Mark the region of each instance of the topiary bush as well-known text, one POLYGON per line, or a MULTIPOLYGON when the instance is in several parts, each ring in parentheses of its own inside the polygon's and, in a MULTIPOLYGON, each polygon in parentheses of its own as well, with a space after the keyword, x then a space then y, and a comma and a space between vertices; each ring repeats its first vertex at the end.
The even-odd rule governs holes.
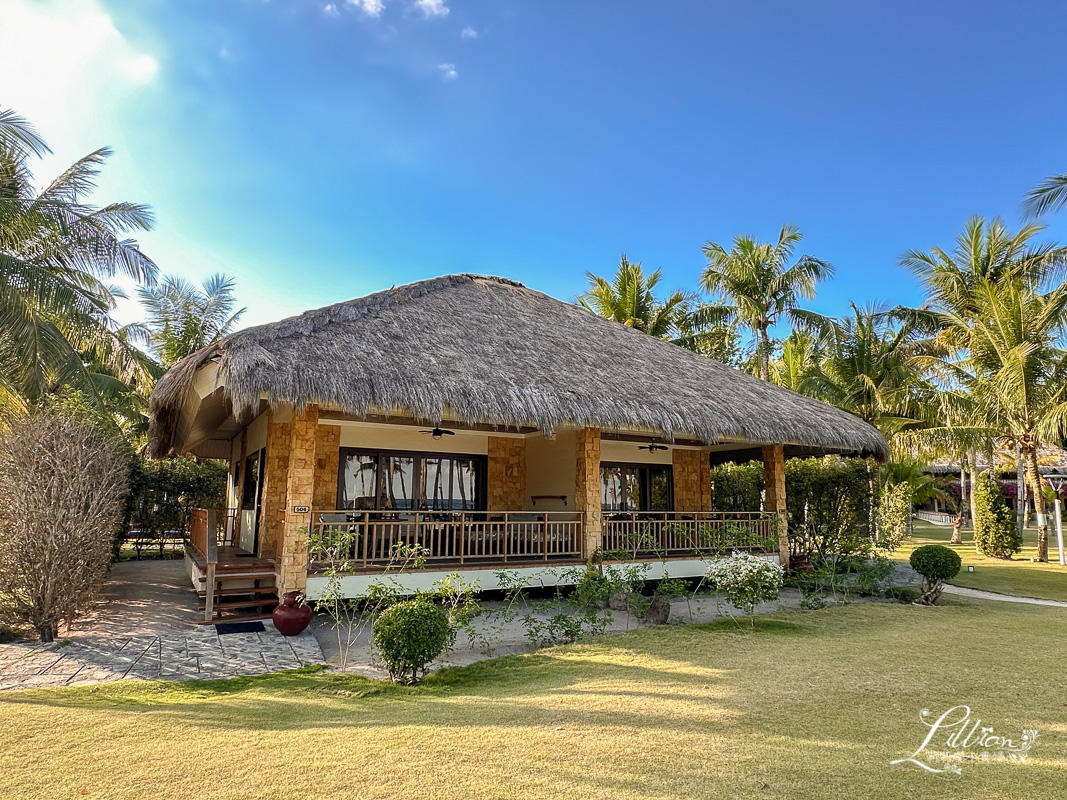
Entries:
POLYGON ((975 505, 974 538, 976 549, 981 554, 996 558, 1007 559, 1022 548, 1014 517, 1006 502, 1003 489, 999 482, 991 479, 988 473, 981 473, 974 484, 974 501, 975 505))
POLYGON ((424 598, 416 598, 395 604, 383 612, 375 622, 373 628, 373 640, 374 646, 394 681, 412 685, 424 674, 428 665, 452 645, 456 636, 444 609, 424 598))
POLYGON ((944 588, 944 580, 951 578, 958 574, 962 566, 962 561, 956 552, 944 545, 927 545, 916 548, 912 553, 909 560, 912 568, 923 577, 922 592, 919 602, 932 606, 938 599, 944 588))

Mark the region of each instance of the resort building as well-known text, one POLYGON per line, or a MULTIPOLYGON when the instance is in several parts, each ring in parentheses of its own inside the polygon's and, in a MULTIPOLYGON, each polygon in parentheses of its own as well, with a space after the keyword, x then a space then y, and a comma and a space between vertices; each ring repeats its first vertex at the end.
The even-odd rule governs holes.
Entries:
POLYGON ((205 596, 206 615, 275 602, 274 588, 316 596, 324 580, 308 554, 307 534, 346 531, 351 541, 346 592, 356 597, 390 562, 399 543, 420 549, 428 567, 407 579, 419 583, 458 570, 490 590, 501 567, 553 575, 607 553, 671 564, 671 576, 700 575, 707 557, 741 547, 786 560, 784 459, 829 454, 885 458, 889 450, 880 432, 854 416, 503 278, 451 275, 391 289, 236 333, 181 361, 159 381, 151 401, 151 437, 154 456, 189 454, 230 463, 230 508, 198 513, 187 552, 191 576, 205 596), (713 513, 710 464, 763 459, 767 481, 763 507, 744 514, 713 513))

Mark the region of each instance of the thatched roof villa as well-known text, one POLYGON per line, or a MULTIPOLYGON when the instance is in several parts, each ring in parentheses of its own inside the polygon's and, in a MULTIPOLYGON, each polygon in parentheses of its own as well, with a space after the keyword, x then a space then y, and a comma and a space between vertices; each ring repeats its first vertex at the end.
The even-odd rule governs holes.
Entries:
MULTIPOLYGON (((501 278, 454 274, 395 288, 231 335, 180 362, 158 382, 151 404, 151 442, 155 456, 188 453, 230 461, 232 513, 221 517, 217 569, 272 570, 280 587, 316 593, 320 580, 307 557, 305 534, 309 528, 353 533, 353 594, 386 564, 397 542, 422 545, 432 569, 481 571, 487 589, 495 568, 544 569, 579 563, 601 550, 627 550, 630 555, 688 560, 735 545, 777 554, 784 548, 775 518, 784 511, 784 458, 833 453, 886 458, 888 445, 876 429, 846 413, 501 278), (768 481, 764 508, 745 515, 712 514, 709 463, 763 458, 768 481)), ((205 576, 212 536, 196 531, 190 556, 194 579, 205 576)))

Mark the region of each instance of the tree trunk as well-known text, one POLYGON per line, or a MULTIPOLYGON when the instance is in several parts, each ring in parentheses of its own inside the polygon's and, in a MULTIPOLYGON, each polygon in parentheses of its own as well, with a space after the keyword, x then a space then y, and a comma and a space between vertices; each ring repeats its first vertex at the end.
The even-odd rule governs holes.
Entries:
POLYGON ((765 381, 770 382, 769 366, 770 340, 765 325, 760 331, 761 339, 761 347, 760 366, 761 378, 765 381))
POLYGON ((1024 462, 1021 445, 1016 444, 1017 489, 1016 508, 1018 537, 1022 540, 1023 535, 1026 522, 1026 490, 1024 474, 1024 462))
POLYGON ((976 515, 976 502, 974 490, 978 475, 977 454, 973 449, 970 454, 970 485, 969 498, 970 516, 972 520, 973 527, 973 521, 976 515))
MULTIPOLYGON (((967 478, 966 459, 961 459, 960 474, 960 502, 959 515, 963 520, 968 514, 968 494, 969 496, 967 478)), ((972 517, 972 526, 973 524, 973 515, 972 517)))
POLYGON ((1034 506, 1037 518, 1038 536, 1038 549, 1037 560, 1041 562, 1048 562, 1048 523, 1041 483, 1042 479, 1038 471, 1036 447, 1028 447, 1026 451, 1026 464, 1034 494, 1034 506))

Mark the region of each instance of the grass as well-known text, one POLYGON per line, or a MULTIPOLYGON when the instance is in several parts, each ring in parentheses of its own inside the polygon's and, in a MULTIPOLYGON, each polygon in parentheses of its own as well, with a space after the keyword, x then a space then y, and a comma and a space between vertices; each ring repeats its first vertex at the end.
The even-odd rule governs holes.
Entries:
POLYGON ((1011 560, 989 558, 975 553, 972 530, 962 530, 962 544, 950 545, 951 526, 937 526, 916 520, 915 533, 892 557, 906 562, 915 547, 928 544, 941 544, 952 547, 960 556, 963 562, 963 571, 949 583, 976 589, 1053 600, 1067 601, 1067 567, 1059 565, 1054 532, 1050 538, 1050 563, 1030 562, 1031 557, 1036 558, 1036 529, 1027 529, 1024 534, 1024 548, 1011 560), (975 567, 975 573, 967 573, 967 564, 975 567))
POLYGON ((952 599, 934 608, 872 603, 810 612, 781 613, 758 619, 756 633, 741 632, 733 622, 646 629, 442 672, 419 687, 405 688, 359 678, 307 671, 218 682, 105 684, 93 689, 39 690, 0 695, 0 798, 116 798, 209 797, 215 800, 373 798, 757 798, 1006 798, 1059 796, 1067 764, 1063 707, 1067 691, 1059 642, 1067 617, 1063 609, 952 599), (919 709, 943 711, 964 702, 999 734, 1017 737, 1022 728, 1038 729, 1041 737, 1026 765, 968 763, 961 777, 934 775, 888 762, 910 754, 926 736, 919 709))

